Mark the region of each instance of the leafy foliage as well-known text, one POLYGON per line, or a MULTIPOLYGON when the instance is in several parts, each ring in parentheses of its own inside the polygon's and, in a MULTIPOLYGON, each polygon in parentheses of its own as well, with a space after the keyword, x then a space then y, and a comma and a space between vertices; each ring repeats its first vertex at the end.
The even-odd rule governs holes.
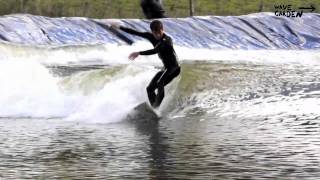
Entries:
MULTIPOLYGON (((140 0, 0 0, 0 14, 2 15, 16 13, 27 13, 31 14, 55 17, 68 16, 74 16, 98 18, 142 18, 144 17, 140 8, 140 0)), ((274 12, 274 5, 283 4, 291 4, 294 10, 301 6, 310 7, 311 4, 316 8, 316 12, 320 13, 320 0, 303 0, 305 1, 297 0, 193 0, 195 12, 194 15, 241 15, 263 11, 264 12, 274 12)), ((189 0, 163 0, 166 12, 169 17, 185 17, 189 15, 189 0)))

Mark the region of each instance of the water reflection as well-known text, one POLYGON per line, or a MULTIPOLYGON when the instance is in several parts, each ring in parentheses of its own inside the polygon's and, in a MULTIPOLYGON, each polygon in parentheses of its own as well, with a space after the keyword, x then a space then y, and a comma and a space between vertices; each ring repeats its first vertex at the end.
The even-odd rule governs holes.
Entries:
POLYGON ((136 129, 136 130, 140 135, 147 136, 148 142, 145 144, 149 146, 148 154, 147 158, 149 159, 149 170, 148 174, 149 178, 154 179, 160 179, 168 177, 168 175, 166 169, 167 159, 167 155, 169 147, 168 148, 167 138, 159 129, 159 120, 153 119, 155 120, 149 120, 141 119, 137 121, 131 121, 131 123, 136 129))

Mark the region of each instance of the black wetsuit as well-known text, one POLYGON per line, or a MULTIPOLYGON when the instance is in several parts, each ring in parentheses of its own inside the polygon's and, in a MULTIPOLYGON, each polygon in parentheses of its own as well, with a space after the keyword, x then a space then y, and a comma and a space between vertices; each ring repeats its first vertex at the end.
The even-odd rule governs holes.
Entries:
POLYGON ((161 18, 165 18, 165 11, 162 4, 161 0, 140 0, 140 5, 146 18, 149 19, 161 18))
POLYGON ((146 32, 138 32, 134 30, 124 27, 120 27, 120 29, 128 33, 142 37, 149 40, 153 44, 154 48, 149 50, 139 52, 140 55, 150 55, 158 53, 159 58, 162 60, 165 69, 157 73, 153 78, 149 84, 147 88, 148 97, 151 105, 154 107, 158 107, 161 103, 164 97, 164 87, 180 74, 180 67, 178 63, 177 58, 175 51, 173 47, 172 39, 164 33, 162 39, 158 40, 154 37, 152 33, 146 32), (156 88, 158 91, 157 96, 155 93, 156 88))

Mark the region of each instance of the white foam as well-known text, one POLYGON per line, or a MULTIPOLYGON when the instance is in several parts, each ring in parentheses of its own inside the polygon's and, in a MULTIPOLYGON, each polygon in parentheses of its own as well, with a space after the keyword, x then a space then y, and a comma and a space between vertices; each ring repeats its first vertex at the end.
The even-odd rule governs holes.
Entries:
POLYGON ((64 79, 54 77, 43 65, 33 61, 22 61, 18 60, 14 61, 0 60, 0 83, 2 88, 0 88, 0 117, 23 118, 23 117, 38 118, 51 118, 62 117, 71 120, 99 123, 109 123, 123 120, 128 113, 137 105, 147 100, 145 89, 148 82, 155 72, 153 68, 148 68, 141 66, 128 67, 114 76, 112 80, 107 82, 102 89, 98 89, 97 91, 86 96, 78 92, 64 92, 60 82, 64 79))
POLYGON ((58 80, 51 75, 47 69, 38 63, 31 61, 0 61, 0 82, 1 86, 0 91, 0 116, 3 117, 64 117, 75 109, 72 108, 74 103, 76 103, 74 97, 65 95, 61 92, 57 84, 58 80))
MULTIPOLYGON (((153 48, 151 44, 144 41, 135 43, 131 46, 125 45, 98 45, 54 47, 37 47, 21 46, 5 44, 0 44, 0 52, 3 57, 11 59, 30 59, 48 65, 67 65, 71 64, 80 65, 105 64, 109 65, 120 64, 145 64, 157 66, 163 66, 157 55, 147 56, 140 56, 133 62, 128 59, 129 54, 132 52, 145 50, 153 48)), ((181 62, 186 61, 210 61, 217 62, 219 61, 235 63, 283 64, 319 65, 320 65, 320 50, 230 50, 226 49, 222 50, 212 49, 200 49, 175 46, 178 57, 181 62)))
POLYGON ((125 118, 132 110, 135 107, 139 104, 147 100, 145 87, 150 79, 154 73, 152 70, 148 70, 145 72, 141 72, 135 75, 126 74, 126 72, 122 72, 123 77, 112 80, 108 83, 98 92, 89 96, 82 104, 78 111, 69 118, 71 120, 83 120, 87 122, 102 123, 106 122, 110 123, 119 121, 125 118))
POLYGON ((191 60, 217 61, 237 63, 249 63, 270 64, 289 64, 312 65, 320 65, 320 50, 221 50, 199 49, 191 49, 183 47, 177 47, 177 53, 180 59, 185 60, 191 60))
POLYGON ((265 117, 269 117, 281 115, 285 116, 289 114, 290 115, 319 114, 319 110, 320 104, 318 98, 306 98, 292 97, 280 98, 275 96, 264 99, 257 99, 252 101, 246 102, 229 103, 222 106, 213 111, 218 112, 217 115, 223 117, 229 116, 246 118, 265 117))
MULTIPOLYGON (((136 105, 146 100, 145 88, 155 72, 153 68, 138 69, 139 73, 132 74, 124 71, 117 75, 117 78, 107 82, 101 90, 87 96, 76 93, 67 93, 63 91, 59 82, 62 80, 53 76, 44 65, 55 65, 59 64, 63 65, 74 64, 80 65, 95 64, 106 64, 110 65, 119 64, 132 64, 134 68, 155 66, 162 66, 161 62, 157 56, 141 56, 133 62, 129 61, 127 57, 131 52, 144 50, 152 48, 151 44, 144 42, 139 42, 131 46, 101 45, 58 47, 37 47, 21 46, 6 44, 0 44, 0 52, 2 56, 0 59, 0 117, 19 117, 23 116, 38 117, 68 117, 68 119, 84 119, 88 121, 101 122, 115 122, 120 120, 136 105)), ((284 50, 227 50, 195 49, 175 46, 176 50, 181 62, 188 61, 202 60, 215 62, 219 61, 237 63, 256 63, 269 64, 267 63, 285 64, 320 65, 320 50, 292 50, 288 51, 284 50)))

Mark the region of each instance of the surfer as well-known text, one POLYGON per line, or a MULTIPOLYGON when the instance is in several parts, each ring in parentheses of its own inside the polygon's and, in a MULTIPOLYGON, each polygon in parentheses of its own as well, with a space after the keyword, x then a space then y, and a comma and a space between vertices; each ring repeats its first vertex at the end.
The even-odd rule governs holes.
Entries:
POLYGON ((123 31, 130 34, 142 37, 150 41, 154 47, 153 49, 138 52, 134 52, 129 55, 129 59, 132 60, 136 59, 140 55, 150 55, 157 54, 161 60, 164 66, 163 70, 159 71, 153 78, 147 87, 147 92, 150 104, 155 108, 159 106, 163 99, 165 94, 164 87, 180 74, 180 68, 179 64, 177 60, 177 56, 173 47, 172 39, 168 35, 164 33, 164 30, 162 22, 158 20, 153 20, 150 25, 151 32, 139 32, 135 30, 114 24, 112 24, 112 27, 121 29, 123 31), (157 88, 157 94, 154 92, 157 88))
POLYGON ((140 5, 146 18, 148 19, 165 18, 165 11, 162 4, 162 0, 140 0, 140 5))

